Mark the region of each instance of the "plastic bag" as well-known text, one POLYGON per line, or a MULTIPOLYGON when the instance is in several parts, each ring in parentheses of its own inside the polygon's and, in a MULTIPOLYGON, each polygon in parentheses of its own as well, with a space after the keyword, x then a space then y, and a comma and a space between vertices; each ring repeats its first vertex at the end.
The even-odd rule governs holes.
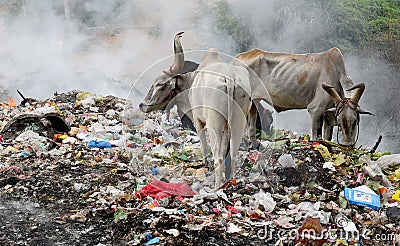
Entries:
POLYGON ((109 142, 105 141, 90 140, 88 144, 88 148, 112 148, 111 144, 109 142))
POLYGON ((153 181, 142 188, 138 193, 141 196, 151 196, 158 200, 168 196, 174 195, 175 196, 190 197, 194 195, 194 193, 186 183, 168 183, 157 180, 153 180, 153 181))
POLYGON ((255 194, 251 197, 249 201, 249 205, 253 210, 257 210, 259 206, 260 205, 262 205, 264 207, 265 211, 269 213, 273 211, 275 207, 276 203, 273 199, 270 193, 266 193, 262 191, 259 191, 261 192, 255 194))

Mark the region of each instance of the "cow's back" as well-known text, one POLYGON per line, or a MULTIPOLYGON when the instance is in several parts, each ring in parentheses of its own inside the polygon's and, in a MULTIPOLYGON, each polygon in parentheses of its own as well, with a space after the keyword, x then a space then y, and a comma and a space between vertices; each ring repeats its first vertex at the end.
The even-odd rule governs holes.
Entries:
POLYGON ((250 92, 249 77, 248 72, 245 68, 231 65, 232 64, 220 63, 215 63, 204 67, 198 71, 191 88, 190 93, 190 102, 194 115, 202 121, 204 121, 210 109, 218 111, 226 117, 228 117, 228 112, 234 107, 228 103, 231 99, 235 99, 235 108, 239 107, 244 110, 247 110, 250 92), (244 95, 247 96, 247 100, 240 100, 244 95), (231 93, 229 88, 232 88, 231 93))
POLYGON ((327 51, 319 53, 301 54, 295 54, 268 52, 256 49, 236 55, 237 60, 236 64, 241 62, 250 67, 260 78, 264 83, 272 100, 274 107, 279 111, 290 109, 301 109, 306 108, 314 99, 315 95, 321 91, 321 84, 324 82, 334 86, 341 95, 343 92, 341 81, 351 81, 348 77, 344 65, 343 58, 340 52, 337 48, 333 48, 327 51))

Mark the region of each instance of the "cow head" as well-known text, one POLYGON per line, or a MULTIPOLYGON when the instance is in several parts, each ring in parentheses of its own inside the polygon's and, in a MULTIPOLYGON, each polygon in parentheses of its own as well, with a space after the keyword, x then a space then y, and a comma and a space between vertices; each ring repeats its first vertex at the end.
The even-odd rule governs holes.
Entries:
POLYGON ((165 109, 168 104, 176 95, 176 85, 179 79, 179 72, 183 68, 184 64, 184 58, 183 49, 180 40, 181 36, 184 32, 179 32, 181 33, 176 34, 174 40, 174 54, 175 52, 174 63, 170 67, 162 71, 162 74, 157 77, 145 98, 139 105, 140 110, 146 113, 157 110, 161 110, 165 109))
POLYGON ((323 89, 329 94, 335 105, 335 108, 329 110, 329 112, 333 110, 339 127, 342 132, 342 145, 348 145, 353 146, 356 144, 359 127, 360 114, 368 114, 372 115, 372 113, 365 111, 361 110, 358 103, 365 89, 364 83, 358 83, 346 91, 356 90, 351 98, 341 98, 337 91, 333 87, 326 84, 322 84, 323 89))

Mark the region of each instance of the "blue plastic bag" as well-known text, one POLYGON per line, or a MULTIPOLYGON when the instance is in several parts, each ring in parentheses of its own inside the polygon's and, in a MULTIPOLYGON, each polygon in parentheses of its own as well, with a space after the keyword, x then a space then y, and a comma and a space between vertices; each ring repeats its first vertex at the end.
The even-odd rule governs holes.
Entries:
POLYGON ((159 244, 158 243, 160 242, 160 238, 154 238, 145 243, 145 245, 159 244))
POLYGON ((91 148, 112 148, 111 144, 106 141, 100 141, 92 140, 88 143, 88 147, 91 148))

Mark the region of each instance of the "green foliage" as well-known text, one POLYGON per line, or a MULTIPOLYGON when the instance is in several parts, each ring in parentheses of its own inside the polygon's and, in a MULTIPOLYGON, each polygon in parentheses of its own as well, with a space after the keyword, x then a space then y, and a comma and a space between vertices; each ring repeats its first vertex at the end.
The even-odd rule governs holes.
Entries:
POLYGON ((217 2, 214 8, 214 13, 216 17, 216 27, 224 32, 230 36, 231 36, 237 45, 236 51, 237 53, 249 50, 254 38, 249 29, 245 28, 242 23, 239 16, 235 15, 235 14, 230 7, 229 3, 225 0, 222 0, 217 2))
POLYGON ((335 0, 328 14, 333 17, 328 24, 328 28, 332 31, 328 33, 328 40, 331 44, 335 44, 345 51, 359 53, 363 51, 368 52, 372 50, 378 51, 377 55, 381 55, 392 63, 399 65, 399 58, 400 53, 398 48, 400 35, 400 1, 396 0, 335 0))
MULTIPOLYGON (((277 16, 268 19, 273 21, 267 25, 274 27, 265 29, 265 35, 269 36, 269 40, 280 40, 289 37, 295 41, 296 46, 291 48, 296 52, 317 52, 338 46, 345 53, 360 54, 374 52, 375 54, 400 67, 400 0, 315 0, 267 1, 275 5, 268 7, 260 5, 260 8, 274 8, 277 16), (292 36, 282 36, 288 26, 296 22, 298 28, 304 28, 304 33, 298 33, 292 36)), ((225 0, 216 1, 213 9, 216 20, 216 28, 228 34, 237 44, 236 52, 241 52, 249 49, 254 43, 253 27, 242 20, 242 18, 232 10, 230 3, 225 0)), ((262 26, 255 27, 264 31, 262 26)))
POLYGON ((23 0, 4 0, 0 1, 0 9, 5 9, 7 14, 11 15, 12 16, 18 16, 23 10, 23 0))

